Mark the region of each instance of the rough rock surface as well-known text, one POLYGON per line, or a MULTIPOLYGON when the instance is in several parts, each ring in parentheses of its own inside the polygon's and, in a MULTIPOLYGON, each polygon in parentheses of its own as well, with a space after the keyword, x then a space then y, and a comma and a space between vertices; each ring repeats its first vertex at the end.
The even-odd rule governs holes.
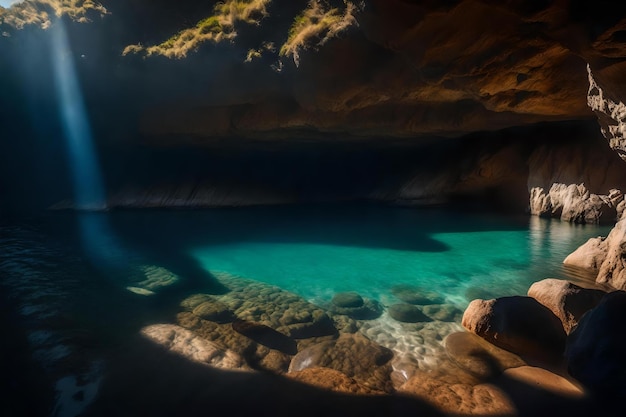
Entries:
POLYGON ((566 335, 560 320, 547 308, 530 297, 512 296, 514 297, 504 297, 492 300, 475 300, 470 303, 463 316, 462 325, 467 329, 497 346, 515 353, 548 360, 553 359, 561 355, 564 349, 566 335))
POLYGON ((378 391, 360 383, 355 380, 336 370, 323 367, 313 367, 304 369, 300 371, 290 372, 287 376, 298 381, 318 387, 341 393, 358 394, 368 395, 375 394, 383 394, 384 392, 378 391))
POLYGON ((415 395, 448 413, 456 415, 516 415, 516 408, 505 393, 495 386, 487 383, 472 384, 462 380, 457 381, 446 379, 426 373, 420 372, 407 381, 398 391, 404 394, 415 395))
POLYGON ((480 337, 471 333, 465 332, 459 332, 448 335, 444 341, 447 354, 450 360, 462 369, 480 379, 487 379, 498 375, 507 369, 526 365, 526 362, 516 355, 512 353, 499 348, 487 342, 480 337))
POLYGON ((605 240, 602 238, 594 238, 590 239, 564 260, 564 264, 586 268, 597 273, 596 282, 600 284, 604 284, 617 289, 626 289, 626 262, 624 258, 626 254, 626 219, 618 221, 605 240))
POLYGON ((624 397, 626 393, 626 361, 623 353, 626 342, 626 325, 624 319, 626 315, 626 293, 622 291, 617 291, 606 295, 596 307, 583 316, 575 330, 569 335, 565 354, 569 373, 598 396, 613 402, 624 397))
POLYGON ((179 326, 168 324, 158 324, 143 328, 141 332, 143 335, 173 352, 186 357, 191 360, 218 368, 233 369, 247 369, 246 363, 239 355, 232 351, 219 348, 216 344, 199 337, 192 332, 179 326))
POLYGON ((586 312, 595 307, 606 293, 600 290, 583 288, 565 280, 553 279, 545 279, 531 285, 528 291, 528 296, 532 297, 552 311, 562 322, 564 330, 569 334, 576 325, 580 319, 586 312))
POLYGON ((392 370, 390 362, 393 357, 393 352, 371 341, 361 334, 342 334, 337 340, 324 342, 302 350, 293 358, 288 372, 296 372, 313 367, 324 367, 336 370, 354 379, 359 383, 379 391, 392 392, 393 388, 390 376, 392 370))

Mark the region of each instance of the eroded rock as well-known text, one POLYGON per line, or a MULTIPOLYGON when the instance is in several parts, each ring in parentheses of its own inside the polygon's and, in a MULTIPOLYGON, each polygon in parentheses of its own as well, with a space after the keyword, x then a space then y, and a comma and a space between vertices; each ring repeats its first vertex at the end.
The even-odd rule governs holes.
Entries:
POLYGON ((324 342, 302 350, 293 358, 289 369, 289 373, 301 371, 313 367, 324 367, 333 369, 340 372, 362 384, 379 391, 392 392, 393 388, 390 375, 392 371, 390 362, 393 356, 393 352, 371 341, 361 334, 342 334, 337 340, 324 342))
POLYGON ((566 334, 560 321, 549 309, 530 297, 513 296, 489 300, 475 300, 470 303, 463 316, 462 325, 467 329, 497 346, 515 353, 543 359, 554 359, 563 353, 566 334))
POLYGON ((582 288, 568 281, 555 279, 545 279, 535 283, 528 289, 528 296, 532 297, 552 311, 561 321, 565 331, 569 334, 584 314, 597 305, 606 293, 600 290, 582 288))

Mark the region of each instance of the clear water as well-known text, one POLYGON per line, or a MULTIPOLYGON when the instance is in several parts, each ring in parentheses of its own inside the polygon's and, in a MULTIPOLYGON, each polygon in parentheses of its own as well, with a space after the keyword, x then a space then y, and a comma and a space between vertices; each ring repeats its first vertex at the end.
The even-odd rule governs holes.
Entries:
MULTIPOLYGON (((175 211, 144 210, 97 213, 59 213, 21 225, 0 227, 2 286, 23 317, 29 342, 37 357, 56 379, 57 406, 66 409, 57 415, 76 415, 81 405, 69 402, 77 390, 94 394, 111 355, 106 351, 113 342, 125 344, 148 323, 174 322, 182 298, 195 293, 223 294, 225 289, 220 280, 223 272, 280 287, 324 308, 336 292, 355 291, 386 306, 399 302, 390 291, 394 285, 406 284, 437 292, 461 311, 471 299, 524 294, 532 283, 547 277, 581 279, 562 267, 562 260, 590 237, 608 234, 610 227, 572 225, 533 217, 475 213, 456 210, 399 208, 362 205, 338 206, 276 207, 175 211), (82 387, 61 382, 82 380, 82 387), (94 338, 84 347, 85 333, 94 338)), ((362 332, 399 354, 413 355, 412 363, 437 365, 431 358, 442 353, 441 340, 445 335, 460 328, 458 324, 438 321, 419 326, 395 322, 385 312, 379 320, 364 324, 362 332)))

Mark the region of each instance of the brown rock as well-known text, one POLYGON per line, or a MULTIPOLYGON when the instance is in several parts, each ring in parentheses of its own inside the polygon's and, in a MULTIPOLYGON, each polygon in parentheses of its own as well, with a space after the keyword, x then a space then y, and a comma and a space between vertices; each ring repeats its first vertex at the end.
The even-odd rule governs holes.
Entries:
POLYGON ((532 297, 552 311, 561 321, 565 331, 569 334, 579 321, 583 314, 597 305, 606 293, 600 290, 588 289, 580 287, 568 281, 555 279, 545 279, 535 283, 528 289, 528 296, 532 297))
POLYGON ((165 324, 157 324, 146 327, 141 330, 141 334, 171 351, 180 355, 184 356, 193 361, 219 368, 232 369, 248 369, 245 360, 233 351, 222 349, 217 345, 196 335, 192 332, 177 325, 165 324))
POLYGON ((325 367, 334 369, 354 379, 359 383, 379 391, 392 392, 393 388, 390 376, 392 370, 390 361, 394 355, 391 351, 371 341, 359 333, 354 334, 341 334, 337 340, 324 342, 302 350, 293 358, 289 369, 290 373, 313 367, 325 367))
POLYGON ((489 384, 483 384, 473 385, 465 383, 449 383, 422 372, 414 376, 400 388, 398 392, 417 396, 439 408, 444 412, 456 415, 516 415, 516 409, 506 394, 493 385, 489 384))
POLYGON ((289 355, 295 355, 297 352, 297 343, 289 337, 269 327, 262 324, 236 319, 232 324, 233 330, 253 340, 258 343, 271 349, 275 349, 289 355))
POLYGON ((235 317, 232 311, 230 311, 227 305, 218 301, 212 300, 202 302, 193 309, 193 314, 205 320, 213 321, 219 323, 224 323, 231 322, 235 317))
POLYGON ((503 374, 503 378, 508 378, 527 385, 532 389, 540 390, 544 392, 562 397, 567 397, 580 398, 585 396, 584 391, 579 387, 563 377, 541 368, 529 366, 522 366, 505 370, 503 374))
POLYGON ((288 374, 289 377, 301 382, 321 388, 337 392, 355 394, 383 394, 384 392, 373 389, 365 385, 359 383, 354 379, 336 370, 322 367, 313 367, 304 369, 300 371, 292 372, 288 374))
POLYGON ((547 308, 532 298, 516 296, 514 297, 505 297, 487 301, 481 300, 475 300, 470 303, 463 316, 462 325, 469 330, 497 346, 515 353, 543 359, 554 359, 563 353, 566 335, 560 320, 547 308))
POLYGON ((497 347, 487 342, 478 336, 467 332, 459 332, 448 335, 444 341, 445 348, 449 359, 459 367, 480 379, 484 380, 498 375, 507 369, 522 366, 526 364, 519 356, 497 347))

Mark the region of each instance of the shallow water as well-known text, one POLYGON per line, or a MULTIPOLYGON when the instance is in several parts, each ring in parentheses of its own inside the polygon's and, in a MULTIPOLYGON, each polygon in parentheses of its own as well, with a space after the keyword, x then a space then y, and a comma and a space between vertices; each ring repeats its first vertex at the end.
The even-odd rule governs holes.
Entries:
POLYGON ((181 300, 194 293, 209 293, 227 302, 234 287, 245 287, 249 279, 281 288, 259 287, 264 291, 289 291, 324 309, 332 309, 331 298, 338 292, 352 291, 382 304, 384 312, 378 319, 360 321, 360 332, 396 353, 395 369, 408 378, 411 371, 406 362, 420 368, 437 366, 444 336, 459 329, 460 314, 426 323, 401 323, 391 318, 385 309, 400 302, 391 289, 400 284, 435 292, 441 303, 460 313, 471 299, 524 294, 532 282, 548 277, 579 279, 562 267, 563 258, 590 237, 608 234, 609 227, 572 225, 544 219, 432 209, 351 206, 272 207, 181 211, 126 211, 102 213, 55 213, 22 224, 2 227, 0 265, 3 286, 17 305, 30 346, 55 383, 57 393, 56 416, 79 415, 82 405, 95 397, 111 346, 139 332, 142 326, 152 323, 173 322, 181 300))

